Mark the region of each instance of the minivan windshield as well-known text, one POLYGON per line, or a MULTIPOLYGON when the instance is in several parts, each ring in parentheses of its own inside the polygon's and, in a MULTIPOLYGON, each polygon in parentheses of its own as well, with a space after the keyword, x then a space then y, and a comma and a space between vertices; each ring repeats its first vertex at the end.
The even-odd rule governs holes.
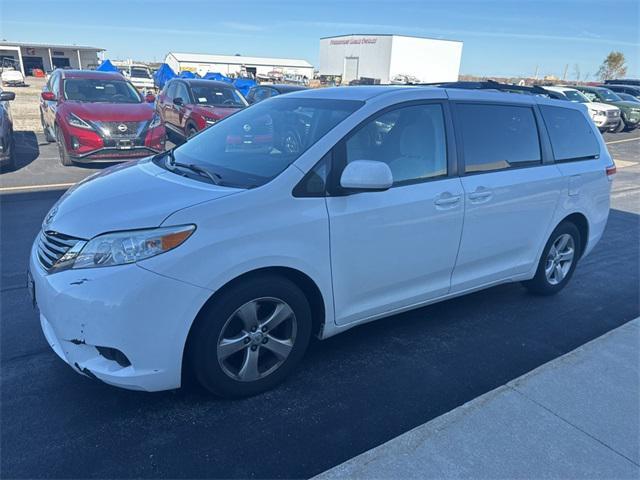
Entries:
POLYGON ((141 103, 142 99, 135 88, 128 82, 124 80, 100 79, 76 78, 69 78, 64 80, 64 99, 69 100, 84 102, 121 103, 141 103))
POLYGON ((344 100, 276 97, 239 111, 198 134, 173 152, 175 162, 203 168, 219 177, 221 184, 244 188, 251 188, 263 185, 278 175, 335 126, 365 103, 360 101, 344 100))

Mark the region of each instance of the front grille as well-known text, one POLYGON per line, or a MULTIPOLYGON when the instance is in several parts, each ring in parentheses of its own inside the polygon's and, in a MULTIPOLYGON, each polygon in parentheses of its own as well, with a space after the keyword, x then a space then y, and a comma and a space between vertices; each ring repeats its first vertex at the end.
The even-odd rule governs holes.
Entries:
POLYGON ((143 129, 146 122, 125 121, 123 122, 96 122, 104 135, 108 137, 122 138, 123 137, 133 138, 137 137, 139 132, 143 129), (121 131, 122 126, 126 126, 126 130, 121 131))
POLYGON ((607 112, 607 116, 610 117, 618 117, 619 115, 619 110, 610 110, 608 111, 607 112))
POLYGON ((38 257, 41 264, 46 270, 50 270, 55 263, 63 257, 65 253, 75 245, 81 239, 79 239, 55 232, 51 231, 42 231, 39 236, 38 241, 38 257))

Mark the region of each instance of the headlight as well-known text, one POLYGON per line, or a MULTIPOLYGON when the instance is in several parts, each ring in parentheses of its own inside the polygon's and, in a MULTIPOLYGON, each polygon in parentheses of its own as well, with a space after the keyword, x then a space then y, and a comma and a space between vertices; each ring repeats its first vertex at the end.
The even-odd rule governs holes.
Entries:
POLYGON ((155 113, 148 128, 151 129, 160 126, 161 122, 161 118, 159 114, 155 113))
POLYGON ((186 241, 196 229, 196 225, 184 225, 173 227, 164 227, 145 230, 137 230, 108 233, 97 236, 87 242, 80 242, 57 262, 53 270, 92 268, 130 264, 164 253, 177 247, 186 241))
POLYGON ((72 113, 70 113, 68 117, 68 123, 72 126, 80 128, 93 130, 93 127, 85 121, 79 118, 79 117, 72 113))
POLYGON ((596 110, 595 112, 594 110, 594 116, 605 116, 607 112, 603 111, 596 110))

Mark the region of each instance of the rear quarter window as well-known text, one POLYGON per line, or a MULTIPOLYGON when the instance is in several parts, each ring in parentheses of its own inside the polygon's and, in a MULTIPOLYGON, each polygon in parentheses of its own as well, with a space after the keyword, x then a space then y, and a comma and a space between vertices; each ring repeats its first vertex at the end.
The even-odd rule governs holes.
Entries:
POLYGON ((588 119, 579 111, 573 109, 551 106, 541 105, 540 109, 550 138, 555 161, 568 161, 595 158, 600 155, 600 147, 598 141, 588 119))

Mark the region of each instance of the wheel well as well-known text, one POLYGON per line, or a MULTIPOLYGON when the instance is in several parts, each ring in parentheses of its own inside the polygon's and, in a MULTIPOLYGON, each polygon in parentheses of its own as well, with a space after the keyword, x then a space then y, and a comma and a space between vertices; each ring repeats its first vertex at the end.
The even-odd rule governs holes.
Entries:
POLYGON ((579 213, 573 213, 563 219, 561 223, 564 222, 569 222, 574 224, 579 230, 581 243, 580 247, 580 255, 583 255, 587 245, 589 231, 588 222, 586 218, 583 214, 579 213))
POLYGON ((269 274, 274 274, 286 278, 295 284, 301 289, 308 301, 311 310, 312 320, 312 333, 317 335, 320 333, 325 321, 325 315, 324 300, 320 291, 316 284, 310 277, 298 270, 287 267, 266 267, 245 273, 235 278, 213 293, 200 310, 192 324, 183 350, 182 377, 188 372, 186 358, 189 348, 192 333, 200 315, 213 301, 234 285, 247 279, 269 274))

